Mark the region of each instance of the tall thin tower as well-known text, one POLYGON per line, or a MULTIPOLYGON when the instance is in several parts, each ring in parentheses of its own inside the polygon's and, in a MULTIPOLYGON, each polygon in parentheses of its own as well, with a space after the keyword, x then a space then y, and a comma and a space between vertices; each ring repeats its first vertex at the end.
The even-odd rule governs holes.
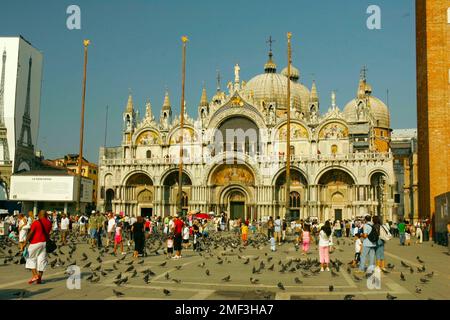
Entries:
POLYGON ((431 1, 421 0, 416 0, 416 28, 417 72, 417 105, 418 127, 418 156, 419 178, 419 217, 424 218, 433 218, 435 211, 435 198, 450 191, 450 71, 450 0, 435 0, 431 1))
POLYGON ((24 112, 22 120, 22 124, 20 137, 18 142, 19 146, 25 146, 31 148, 33 147, 31 135, 31 127, 30 108, 30 104, 31 96, 30 98, 31 86, 31 77, 32 63, 32 59, 30 56, 29 60, 29 64, 28 77, 27 87, 26 100, 24 112), (24 137, 26 134, 27 140, 26 145, 24 142, 24 137))
POLYGON ((5 80, 5 74, 7 54, 6 53, 6 49, 4 49, 2 57, 2 70, 0 84, 0 146, 3 151, 2 157, 0 160, 5 161, 10 161, 9 152, 7 137, 7 131, 5 123, 4 112, 4 102, 5 80))

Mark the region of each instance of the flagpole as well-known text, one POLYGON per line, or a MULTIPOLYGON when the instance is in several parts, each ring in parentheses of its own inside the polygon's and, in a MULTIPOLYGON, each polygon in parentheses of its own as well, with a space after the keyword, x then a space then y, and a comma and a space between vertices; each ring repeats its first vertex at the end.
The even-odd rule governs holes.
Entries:
POLYGON ((83 74, 82 97, 81 115, 80 136, 79 156, 78 161, 78 176, 79 174, 78 188, 77 205, 76 212, 80 214, 81 208, 81 189, 82 171, 83 151, 84 129, 84 120, 85 106, 86 84, 87 67, 88 55, 88 47, 91 41, 87 40, 83 40, 84 50, 84 65, 83 74))
POLYGON ((291 178, 290 174, 291 156, 291 152, 290 147, 291 143, 290 138, 291 140, 291 108, 290 104, 291 96, 291 85, 290 81, 291 71, 291 39, 292 35, 290 31, 287 34, 287 42, 288 48, 287 53, 288 53, 287 76, 287 130, 286 149, 287 147, 286 154, 286 200, 285 207, 286 211, 285 215, 285 219, 289 221, 291 217, 290 216, 290 188, 291 178))
POLYGON ((180 146, 179 163, 178 186, 178 214, 182 217, 182 209, 183 201, 182 193, 183 161, 183 147, 184 127, 185 99, 185 75, 186 53, 186 44, 188 40, 187 36, 182 36, 182 44, 183 42, 182 49, 182 89, 181 100, 180 131, 180 146))

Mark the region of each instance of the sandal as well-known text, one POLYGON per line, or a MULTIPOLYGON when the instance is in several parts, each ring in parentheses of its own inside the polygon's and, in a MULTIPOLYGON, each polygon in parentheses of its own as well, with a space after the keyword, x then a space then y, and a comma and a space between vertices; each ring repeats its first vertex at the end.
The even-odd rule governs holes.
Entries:
POLYGON ((31 277, 33 278, 29 280, 28 283, 29 284, 31 285, 32 284, 35 282, 36 282, 40 279, 39 276, 34 276, 36 277, 31 277))

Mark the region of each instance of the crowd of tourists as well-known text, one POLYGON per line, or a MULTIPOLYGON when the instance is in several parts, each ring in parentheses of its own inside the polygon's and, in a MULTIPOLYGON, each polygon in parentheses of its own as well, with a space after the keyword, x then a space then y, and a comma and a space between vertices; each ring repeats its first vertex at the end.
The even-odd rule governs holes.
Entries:
POLYGON ((93 211, 89 214, 73 215, 41 210, 35 218, 33 212, 2 216, 0 222, 6 223, 7 229, 4 234, 19 247, 26 268, 31 270, 32 276, 30 283, 40 283, 47 263, 47 252, 52 239, 59 240, 61 246, 67 245, 71 237, 75 236, 85 240, 92 247, 113 247, 112 255, 117 255, 119 250, 122 255, 127 253, 126 249, 132 251, 135 258, 145 256, 147 252, 145 248, 146 239, 155 234, 164 238, 167 258, 182 259, 182 250, 191 249, 198 252, 202 250, 202 241, 207 238, 211 232, 230 232, 240 239, 244 246, 249 244, 249 234, 266 234, 272 251, 276 251, 278 246, 286 242, 293 242, 297 250, 301 250, 302 255, 309 255, 311 245, 317 246, 322 271, 329 271, 330 255, 340 237, 353 238, 355 251, 355 255, 351 265, 361 272, 378 267, 384 270, 385 266, 384 250, 386 243, 395 237, 399 239, 400 245, 405 246, 412 245, 411 237, 415 238, 415 244, 421 244, 424 240, 424 236, 429 230, 429 222, 425 221, 412 224, 404 220, 382 224, 378 216, 370 216, 349 220, 320 222, 316 219, 297 219, 288 223, 286 219, 269 217, 267 221, 243 219, 230 219, 224 211, 219 215, 200 218, 193 213, 181 218, 176 214, 172 216, 156 217, 129 216, 123 213, 118 214, 93 211))

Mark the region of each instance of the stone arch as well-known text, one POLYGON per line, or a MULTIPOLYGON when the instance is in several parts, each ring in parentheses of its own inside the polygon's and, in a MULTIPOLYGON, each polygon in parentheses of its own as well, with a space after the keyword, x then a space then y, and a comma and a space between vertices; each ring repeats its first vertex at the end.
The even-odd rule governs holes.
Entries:
MULTIPOLYGON (((294 119, 296 120, 291 120, 291 135, 296 133, 292 131, 293 127, 292 125, 296 125, 302 127, 306 133, 306 137, 301 137, 300 135, 299 139, 304 139, 309 140, 312 136, 312 134, 307 124, 300 120, 294 119)), ((286 126, 288 120, 284 120, 278 124, 274 129, 271 134, 271 138, 270 136, 271 141, 284 141, 279 138, 280 134, 280 130, 286 126)))
POLYGON ((220 195, 219 199, 220 203, 225 203, 227 194, 228 195, 235 190, 238 190, 242 192, 245 196, 247 201, 250 201, 255 198, 253 198, 253 194, 251 190, 246 186, 239 184, 231 184, 221 188, 220 193, 220 195))
MULTIPOLYGON (((240 158, 238 158, 238 164, 242 164, 248 166, 252 172, 254 176, 255 184, 259 184, 261 181, 261 174, 258 168, 258 164, 253 158, 248 156, 249 155, 242 154, 240 158)), ((205 168, 204 172, 209 173, 205 175, 202 181, 203 185, 209 185, 211 175, 215 169, 219 166, 226 163, 224 161, 223 154, 221 153, 212 158, 209 164, 205 168)))
POLYGON ((380 173, 384 175, 389 183, 390 184, 395 184, 390 180, 392 179, 391 177, 385 169, 381 168, 378 168, 371 170, 367 176, 368 180, 367 182, 369 185, 374 174, 380 173))
POLYGON ((251 167, 245 163, 233 164, 228 164, 224 163, 215 166, 207 175, 207 185, 211 186, 214 185, 220 186, 234 184, 250 185, 254 186, 256 183, 256 179, 255 174, 251 167))
POLYGON ((152 191, 146 188, 139 192, 137 196, 137 200, 139 203, 148 202, 153 202, 153 196, 154 196, 152 191))
POLYGON ((154 128, 144 127, 136 132, 134 135, 133 140, 133 144, 136 145, 140 145, 144 146, 151 145, 157 145, 161 144, 162 140, 161 134, 155 129, 154 128))
POLYGON ((237 112, 236 108, 232 108, 222 107, 212 116, 210 121, 207 127, 211 129, 206 130, 206 141, 212 141, 214 137, 216 131, 222 123, 231 118, 236 117, 242 117, 247 118, 255 123, 258 128, 259 128, 261 136, 259 137, 265 141, 266 137, 263 135, 266 128, 267 128, 264 119, 258 111, 254 108, 243 107, 237 112))
POLYGON ((142 170, 135 170, 130 172, 124 177, 122 181, 122 185, 130 185, 130 183, 136 184, 134 183, 139 182, 139 178, 142 178, 145 183, 144 184, 150 185, 154 185, 154 183, 152 177, 146 172, 142 170), (132 180, 129 179, 136 179, 136 181, 132 180))
POLYGON ((352 178, 353 182, 354 185, 358 184, 358 181, 356 175, 350 170, 344 167, 336 165, 332 165, 334 166, 327 166, 322 169, 316 176, 314 180, 314 184, 319 184, 320 179, 328 172, 334 170, 342 171, 346 173, 352 178))
POLYGON ((383 215, 383 208, 387 202, 391 198, 390 194, 392 190, 389 185, 388 176, 384 170, 379 169, 375 169, 369 174, 368 179, 368 184, 370 185, 369 198, 372 202, 374 204, 372 209, 378 216, 383 215))
POLYGON ((346 122, 340 119, 329 119, 323 123, 317 128, 316 133, 315 140, 320 140, 333 139, 329 137, 324 137, 322 136, 323 130, 328 129, 327 127, 333 124, 337 124, 344 127, 343 132, 337 131, 337 138, 335 139, 344 139, 348 138, 349 130, 348 126, 346 122), (342 136, 339 135, 342 134, 342 136))
POLYGON ((335 203, 341 203, 345 201, 344 195, 340 192, 334 192, 331 197, 332 202, 335 203))
POLYGON ((112 186, 113 184, 113 174, 109 172, 105 174, 104 179, 104 186, 112 186))
MULTIPOLYGON (((173 168, 165 171, 161 176, 160 181, 160 185, 166 185, 167 181, 166 181, 168 177, 174 173, 176 173, 178 178, 178 168, 173 168)), ((192 175, 188 170, 184 169, 183 170, 183 183, 186 176, 188 179, 189 185, 192 185, 192 180, 193 182, 192 175)))
MULTIPOLYGON (((188 124, 184 124, 183 130, 189 132, 189 137, 187 140, 187 136, 183 139, 183 143, 186 144, 190 144, 199 143, 201 138, 201 131, 198 130, 194 127, 188 124)), ((178 141, 177 137, 173 137, 181 130, 180 125, 177 125, 171 129, 167 136, 167 140, 166 142, 171 145, 177 145, 178 141), (176 141, 173 140, 175 139, 176 141)))
MULTIPOLYGON (((306 187, 309 183, 308 177, 304 170, 303 170, 296 166, 291 166, 291 174, 293 170, 294 171, 298 171, 302 177, 303 177, 306 182, 306 186, 305 184, 306 187)), ((272 181, 272 185, 276 185, 278 180, 286 170, 286 168, 284 167, 280 169, 279 169, 277 173, 273 176, 272 181)))

